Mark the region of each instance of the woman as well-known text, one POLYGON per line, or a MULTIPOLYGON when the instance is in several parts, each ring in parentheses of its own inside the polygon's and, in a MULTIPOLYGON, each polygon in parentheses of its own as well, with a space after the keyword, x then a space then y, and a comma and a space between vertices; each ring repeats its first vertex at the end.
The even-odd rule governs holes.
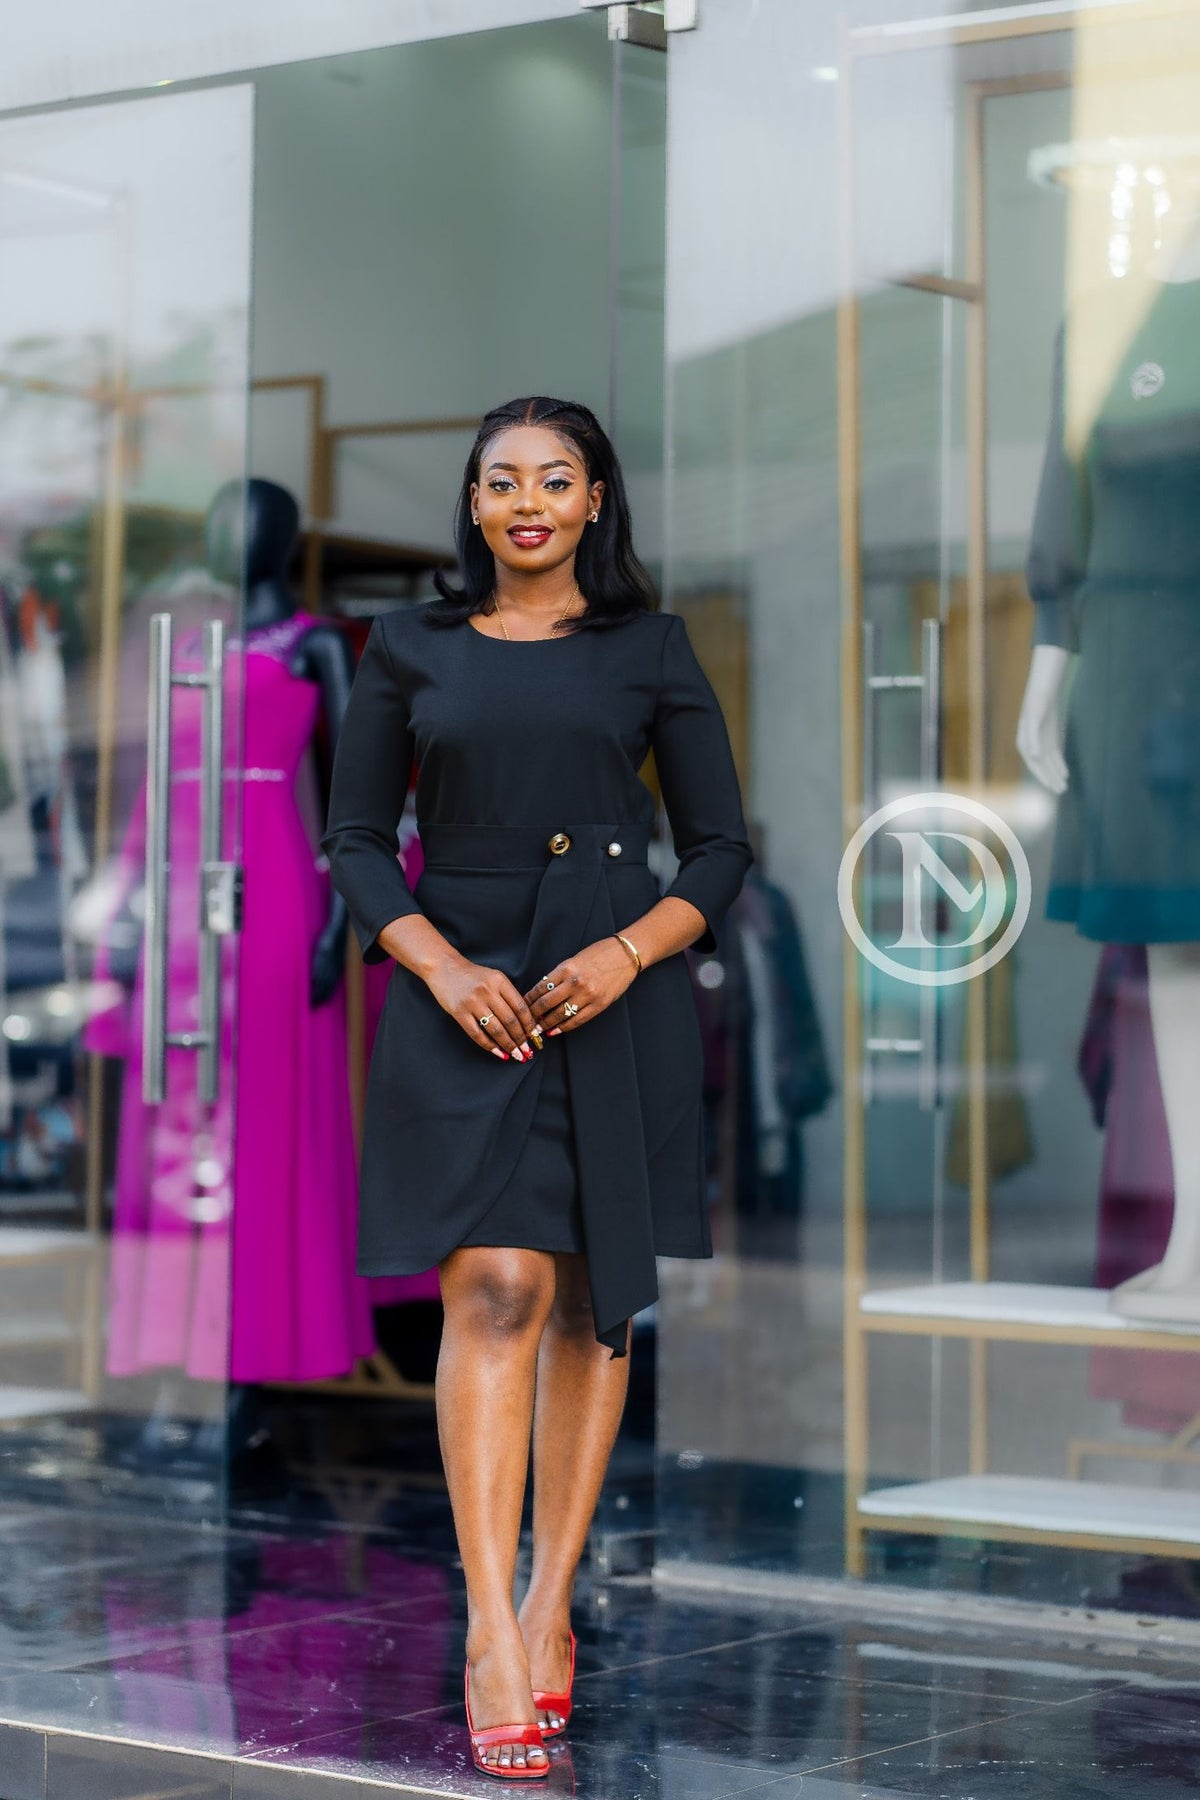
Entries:
POLYGON ((336 755, 325 849, 367 960, 395 960, 368 1078, 360 1190, 359 1272, 370 1275, 439 1269, 446 1317, 436 1383, 439 1433, 468 1594, 467 1711, 476 1766, 512 1780, 548 1774, 544 1739, 566 1726, 575 1648, 569 1615, 573 1584, 625 1399, 631 1316, 656 1298, 655 1254, 711 1255, 703 1188, 699 1030, 682 949, 715 949, 715 931, 752 862, 724 720, 678 616, 664 614, 633 548, 625 489, 612 445, 587 407, 542 397, 514 401, 487 414, 470 453, 455 524, 462 587, 438 577, 439 601, 377 618, 362 656, 336 755), (646 865, 655 805, 638 772, 652 749, 680 868, 663 895, 646 865), (396 857, 396 830, 415 757, 423 871, 410 892, 396 857), (518 1616, 512 1588, 531 1438, 534 1470, 533 1573, 518 1616))

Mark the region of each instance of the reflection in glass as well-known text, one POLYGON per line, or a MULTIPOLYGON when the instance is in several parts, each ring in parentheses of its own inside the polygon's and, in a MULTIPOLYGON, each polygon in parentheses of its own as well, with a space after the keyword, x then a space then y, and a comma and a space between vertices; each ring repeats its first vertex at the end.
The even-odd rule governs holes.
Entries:
MULTIPOLYGON (((318 804, 301 776, 323 705, 346 701, 349 655, 338 629, 295 607, 286 576, 298 542, 300 512, 294 497, 278 484, 255 479, 224 484, 208 509, 204 536, 214 572, 245 579, 244 632, 233 640, 225 663, 223 841, 232 841, 240 815, 243 846, 238 934, 220 938, 220 1029, 215 1103, 205 1099, 200 1062, 189 1048, 169 1046, 166 1097, 160 1105, 143 1100, 141 1036, 124 1041, 128 1017, 140 1022, 151 960, 141 955, 128 1016, 113 1025, 98 1017, 89 1028, 89 1047, 127 1059, 114 1199, 113 1272, 107 1367, 112 1375, 181 1367, 196 1378, 247 1383, 314 1380, 342 1374, 375 1349, 367 1281, 354 1276, 356 1158, 348 1081, 345 1000, 341 985, 345 917, 311 848, 318 804), (322 649, 335 656, 334 679, 324 683, 322 649), (236 1131, 228 1096, 240 1101, 236 1131)), ((205 689, 184 686, 171 706, 166 1011, 173 1034, 202 1027, 205 689)), ((145 862, 146 788, 143 783, 121 858, 130 885, 145 862)), ((175 676, 198 676, 206 655, 200 633, 190 628, 174 647, 175 676)))
MULTIPOLYGON (((1198 23, 1131 5, 1045 22, 919 19, 890 6, 830 50, 747 3, 672 51, 668 547, 673 604, 720 591, 747 626, 751 810, 808 939, 817 1010, 832 1051, 835 1101, 806 1128, 807 1179, 798 1266, 779 1248, 765 1264, 730 1230, 708 1277, 671 1275, 663 1305, 660 1434, 664 1526, 672 1557, 806 1574, 840 1572, 1093 1601, 1134 1591, 1151 1526, 1170 1554, 1195 1548, 1200 1154, 1194 1097, 1200 1077, 1200 636, 1194 544, 1200 212, 1194 108, 1198 23), (934 1036, 919 991, 846 954, 832 899, 842 845, 874 806, 925 786, 929 630, 938 634, 937 778, 993 808, 1017 836, 1032 869, 1033 906, 1018 944, 987 975, 939 995, 934 1036), (794 90, 830 62, 839 79, 813 87, 798 118, 794 90), (920 1076, 932 1042, 937 1062, 934 1105, 920 1076), (1133 1321, 1147 1328, 1136 1351, 1118 1342, 1133 1321), (689 1381, 704 1368, 704 1408, 692 1404, 689 1381), (716 1524, 697 1517, 719 1495, 727 1506, 716 1524), (1016 1539, 1001 1558, 979 1546, 1016 1539)), ((900 853, 885 843, 863 882, 884 942, 900 914, 900 853)), ((929 915, 948 949, 973 923, 939 894, 929 915)), ((733 1112, 719 1120, 716 1168, 735 1167, 733 1112)), ((737 695, 736 651, 712 659, 737 695)), ((967 886, 979 875, 965 848, 952 867, 967 886)))
MULTIPOLYGON (((0 897, 4 924, 0 996, 0 1300, 6 1323, 0 1354, 0 1460, 12 1484, 89 1478, 95 1497, 165 1499, 204 1512, 215 1507, 227 1361, 227 1275, 215 1271, 202 1321, 169 1269, 156 1267, 160 1322, 205 1349, 159 1357, 149 1379, 130 1379, 148 1365, 113 1328, 134 1275, 127 1259, 107 1259, 114 1170, 135 1171, 143 1209, 148 1203, 146 1144, 127 1099, 139 1086, 142 1023, 132 1000, 144 926, 144 820, 149 616, 168 611, 183 641, 208 617, 236 621, 239 583, 215 582, 205 569, 204 514, 216 487, 243 469, 249 250, 249 108, 244 88, 4 122, 0 129, 0 542, 0 897), (167 1451, 194 1450, 174 1471, 174 1485, 167 1451)), ((174 1136, 175 1250, 205 1222, 227 1215, 232 1096, 227 1083, 207 1117, 184 1130, 175 1077, 154 1127, 174 1136)), ((178 876, 173 955, 195 957, 197 889, 178 876)), ((239 761, 241 670, 235 658, 227 668, 227 759, 239 761)), ((234 1030, 232 995, 227 995, 225 1032, 234 1030)))

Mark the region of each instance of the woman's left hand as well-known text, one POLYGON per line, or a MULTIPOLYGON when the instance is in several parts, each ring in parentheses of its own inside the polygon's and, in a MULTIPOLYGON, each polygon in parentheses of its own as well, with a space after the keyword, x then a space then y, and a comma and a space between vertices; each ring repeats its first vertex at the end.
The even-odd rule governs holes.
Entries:
POLYGON ((638 973, 632 958, 615 937, 607 937, 583 948, 575 955, 562 961, 525 994, 525 999, 538 1023, 552 1036, 576 1029, 606 1009, 626 990, 638 973), (567 1000, 579 1009, 568 1017, 564 1016, 563 1005, 567 1000))

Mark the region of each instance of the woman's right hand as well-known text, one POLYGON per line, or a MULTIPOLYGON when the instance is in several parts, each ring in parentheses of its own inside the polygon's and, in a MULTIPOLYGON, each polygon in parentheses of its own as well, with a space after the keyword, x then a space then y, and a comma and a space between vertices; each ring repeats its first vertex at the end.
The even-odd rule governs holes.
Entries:
POLYGON ((529 1034, 539 1027, 525 999, 503 971, 458 957, 445 961, 426 978, 426 985, 444 1011, 456 1020, 474 1043, 500 1057, 530 1060, 535 1052, 529 1034), (481 1015, 490 1018, 486 1028, 479 1024, 481 1015))

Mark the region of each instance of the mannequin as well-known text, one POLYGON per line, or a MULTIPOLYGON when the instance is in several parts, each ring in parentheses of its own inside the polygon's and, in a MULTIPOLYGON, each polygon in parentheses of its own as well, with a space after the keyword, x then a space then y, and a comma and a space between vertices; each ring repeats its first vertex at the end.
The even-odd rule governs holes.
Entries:
MULTIPOLYGON (((368 1283, 354 1272, 357 1178, 342 991, 346 913, 315 853, 304 802, 310 749, 323 709, 328 735, 335 743, 350 689, 352 658, 336 627, 294 607, 284 576, 300 525, 296 502, 281 486, 258 480, 229 483, 216 494, 205 525, 210 571, 228 585, 246 585, 245 631, 234 633, 226 659, 225 844, 232 846, 235 802, 240 803, 244 906, 241 931, 223 946, 220 1069, 215 1107, 199 1102, 193 1053, 169 1046, 165 1101, 151 1108, 141 1100, 141 1030, 114 1033, 102 1014, 88 1025, 90 1046, 125 1063, 116 1175, 107 1368, 116 1377, 183 1368, 192 1378, 231 1382, 234 1444, 257 1436, 248 1384, 335 1378, 375 1351, 368 1283)), ((170 1029, 195 1015, 198 973, 200 695, 185 687, 173 703, 168 988, 170 1029)), ((136 888, 146 861, 144 783, 119 857, 125 883, 136 888)), ((175 667, 188 668, 200 655, 199 631, 185 628, 176 647, 175 667)), ((129 1023, 139 1018, 140 960, 129 1023)))
MULTIPOLYGON (((207 518, 206 539, 209 567, 218 580, 237 586, 245 566, 245 629, 249 633, 293 617, 296 607, 284 576, 299 535, 300 516, 296 500, 286 489, 270 481, 256 478, 228 483, 216 494, 207 518)), ((305 632, 290 662, 291 673, 318 685, 332 762, 354 675, 353 659, 347 638, 334 625, 322 622, 305 632)), ((344 968, 348 915, 344 900, 331 886, 328 920, 314 948, 311 969, 311 1004, 324 1005, 334 994, 344 968)))
MULTIPOLYGON (((1162 1261, 1112 1290, 1110 1306, 1129 1318, 1200 1324, 1200 1017, 1200 933, 1196 932, 1190 886, 1163 880, 1164 907, 1179 899, 1177 915, 1145 928, 1088 929, 1076 912, 1060 910, 1048 916, 1075 917, 1081 933, 1106 940, 1146 942, 1151 1020, 1173 1164, 1175 1199, 1172 1232, 1162 1261)), ((1065 745, 1073 714, 1069 709, 1065 732, 1061 701, 1079 649, 1069 615, 1072 595, 1060 590, 1081 585, 1085 570, 1057 586, 1031 549, 1029 589, 1038 603, 1034 650, 1018 725, 1017 748, 1028 769, 1053 795, 1067 795, 1072 779, 1065 745)), ((1166 683, 1133 696, 1145 705, 1139 731, 1112 738, 1127 774, 1135 758, 1153 803, 1194 837, 1187 812, 1200 781, 1193 713, 1175 703, 1166 683), (1176 813, 1168 812, 1172 788, 1176 813)), ((1200 321, 1200 289, 1185 295, 1184 284, 1200 283, 1200 208, 1196 203, 1173 229, 1170 244, 1159 243, 1147 271, 1169 306, 1195 304, 1200 321)), ((1178 394, 1182 367, 1168 358, 1166 371, 1156 360, 1144 360, 1132 373, 1134 401, 1178 394)), ((1063 429, 1059 405, 1038 501, 1039 520, 1054 503, 1054 435, 1063 429)), ((1153 575, 1148 573, 1144 597, 1150 610, 1162 601, 1153 575)), ((1180 438, 1180 456, 1194 456, 1194 446, 1180 438)), ((1181 682, 1187 684, 1192 664, 1183 662, 1181 682)), ((1193 609, 1200 598, 1194 590, 1187 597, 1193 609)), ((1140 416, 1148 422, 1155 416, 1147 407, 1140 416)), ((1056 387, 1061 384, 1061 346, 1056 387)), ((1156 556, 1152 539, 1146 554, 1156 556)))

